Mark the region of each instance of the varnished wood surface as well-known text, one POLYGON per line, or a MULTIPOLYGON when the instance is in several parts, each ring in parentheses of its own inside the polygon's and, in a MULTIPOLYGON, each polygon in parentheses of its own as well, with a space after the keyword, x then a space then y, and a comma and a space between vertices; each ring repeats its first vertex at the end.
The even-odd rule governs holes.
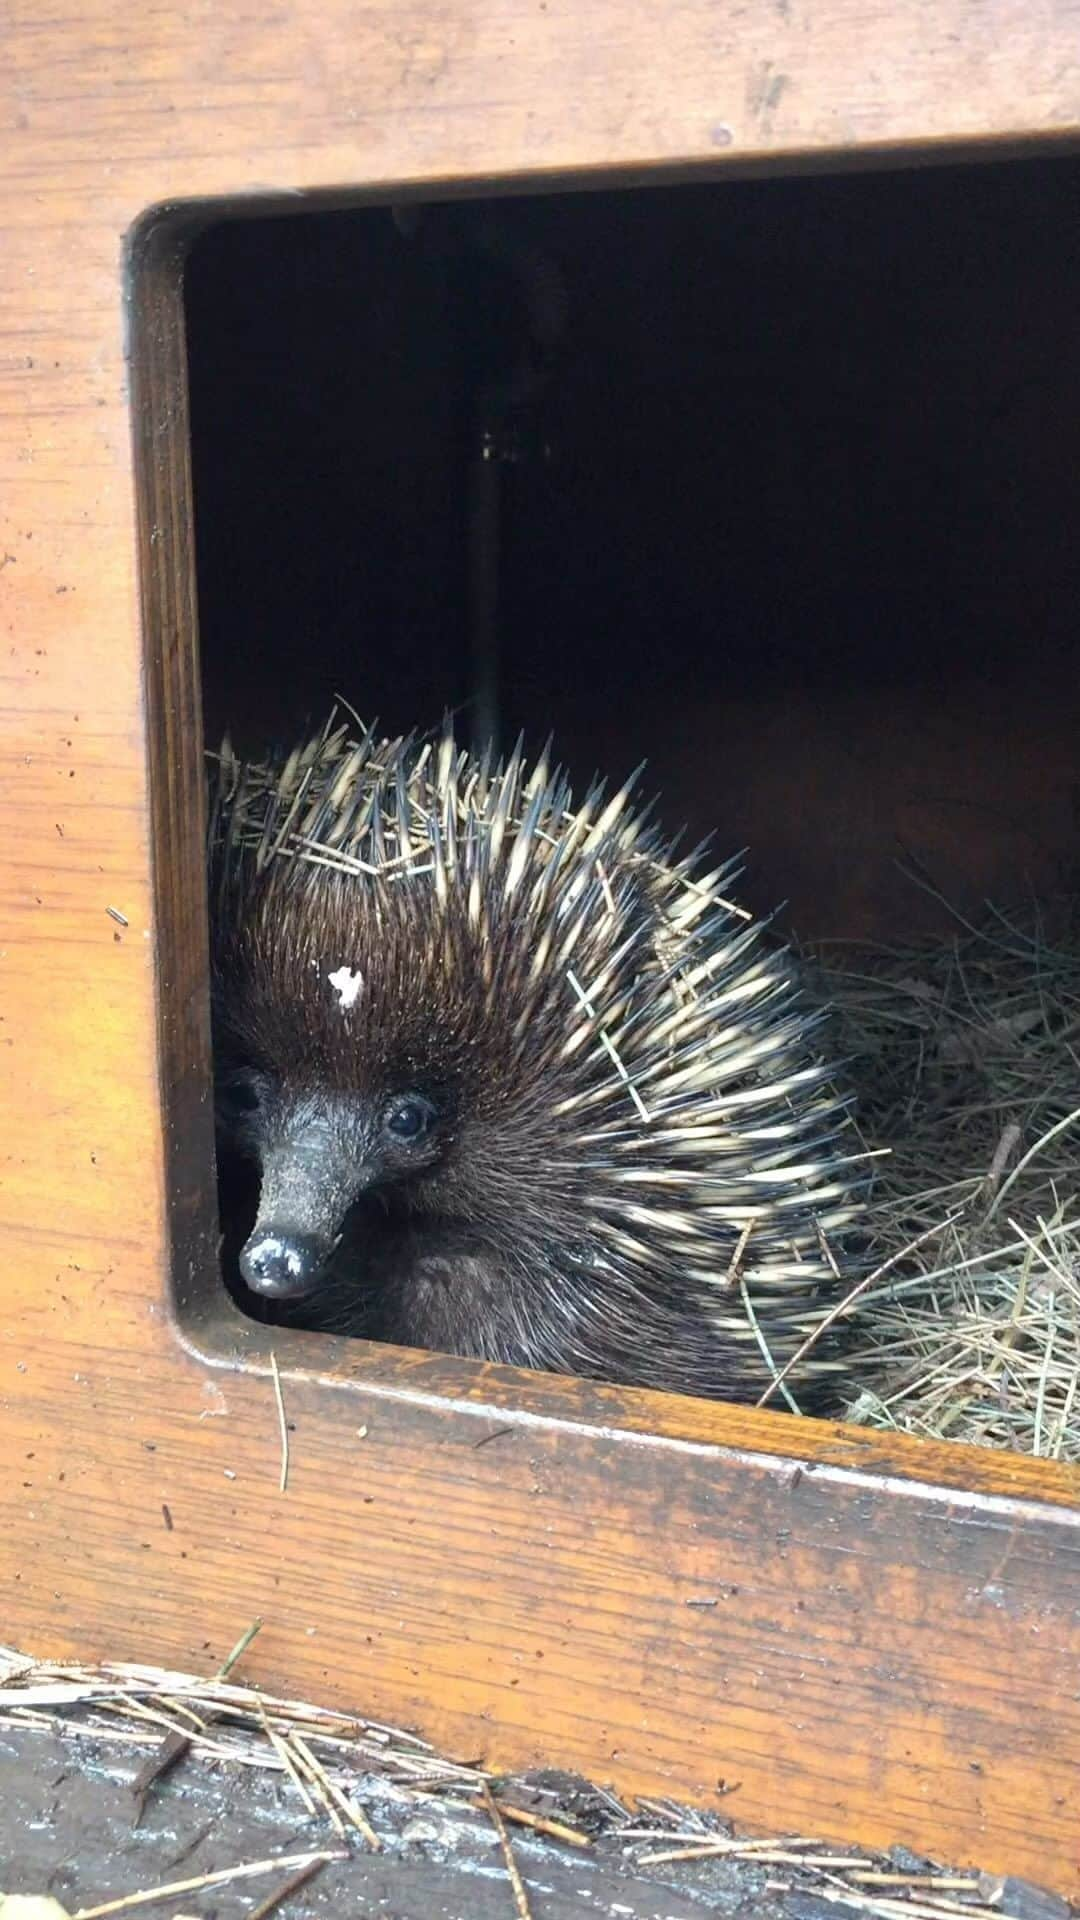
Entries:
POLYGON ((33 1649, 212 1665, 261 1613, 250 1677, 409 1722, 458 1751, 509 1766, 555 1760, 634 1788, 710 1797, 719 1778, 737 1779, 743 1821, 922 1849, 1076 1888, 1080 1562, 1074 1473, 724 1410, 319 1343, 278 1343, 292 1433, 289 1491, 278 1492, 278 1426, 262 1337, 212 1303, 213 1227, 205 1194, 206 1021, 197 829, 197 737, 175 237, 169 222, 140 229, 138 310, 124 292, 132 229, 149 208, 213 196, 377 193, 404 186, 698 166, 871 159, 875 150, 1075 138, 1080 112, 1076 0, 761 6, 570 4, 380 6, 203 4, 141 13, 100 0, 61 15, 23 1, 7 13, 0 76, 0 1160, 0 1513, 7 1636, 33 1649), (170 1244, 188 1345, 181 1346, 166 1309, 170 1244), (133 319, 141 352, 133 387, 128 348, 133 319))

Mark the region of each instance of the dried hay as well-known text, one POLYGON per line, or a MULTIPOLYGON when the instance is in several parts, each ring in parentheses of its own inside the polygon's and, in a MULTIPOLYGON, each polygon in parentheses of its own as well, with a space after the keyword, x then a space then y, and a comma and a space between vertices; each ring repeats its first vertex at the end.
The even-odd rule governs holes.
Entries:
POLYGON ((859 1125, 868 1148, 891 1150, 879 1163, 870 1223, 872 1267, 895 1261, 887 1276, 852 1300, 848 1321, 849 1421, 1080 1462, 1080 914, 1074 901, 1049 919, 1035 910, 1013 917, 992 908, 979 926, 958 919, 953 939, 914 948, 817 950, 822 990, 836 1007, 839 1044, 859 1095, 859 1125))

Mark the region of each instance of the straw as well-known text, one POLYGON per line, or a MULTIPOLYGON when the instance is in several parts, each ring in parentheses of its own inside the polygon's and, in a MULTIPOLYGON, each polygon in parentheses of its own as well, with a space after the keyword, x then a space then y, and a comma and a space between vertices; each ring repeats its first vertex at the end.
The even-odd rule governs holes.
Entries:
POLYGON ((869 1217, 871 1269, 895 1262, 882 1284, 869 1286, 846 1316, 847 1418, 864 1424, 1080 1462, 1080 920, 1069 902, 1058 908, 1054 940, 1034 909, 1019 917, 988 907, 983 925, 963 924, 955 938, 905 949, 827 949, 806 957, 821 970, 821 990, 836 1008, 836 1050, 852 1062, 864 1141, 891 1151, 879 1164, 869 1217))

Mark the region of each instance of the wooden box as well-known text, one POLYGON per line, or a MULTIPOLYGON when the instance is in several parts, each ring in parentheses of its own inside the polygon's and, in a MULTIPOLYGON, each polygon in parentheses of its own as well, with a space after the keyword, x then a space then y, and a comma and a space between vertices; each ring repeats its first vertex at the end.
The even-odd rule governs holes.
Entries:
POLYGON ((189 243, 211 218, 456 194, 863 167, 1067 146, 1080 126, 1077 0, 919 0, 668 9, 632 0, 354 7, 289 0, 265 16, 226 4, 168 12, 90 0, 72 16, 16 7, 2 60, 0 299, 3 920, 0 926, 0 1510, 7 1638, 37 1653, 134 1658, 204 1669, 260 1614, 251 1678, 414 1726, 450 1749, 509 1768, 557 1761, 618 1785, 711 1803, 721 1781, 740 1783, 737 1814, 746 1824, 919 1850, 1076 1891, 1080 1883, 1080 1479, 1053 1465, 297 1334, 270 1336, 229 1307, 220 1288, 212 1176, 198 677, 182 277, 189 243), (272 1344, 291 1428, 289 1487, 281 1492, 272 1344))

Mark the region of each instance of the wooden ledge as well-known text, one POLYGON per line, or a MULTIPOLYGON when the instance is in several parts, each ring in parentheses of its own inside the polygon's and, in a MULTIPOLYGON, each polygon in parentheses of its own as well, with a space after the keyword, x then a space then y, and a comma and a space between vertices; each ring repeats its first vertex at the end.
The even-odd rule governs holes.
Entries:
POLYGON ((508 1768, 560 1762, 621 1787, 713 1803, 719 1781, 741 1783, 729 1810, 750 1828, 806 1831, 883 1846, 901 1841, 938 1857, 1076 1889, 1080 1529, 1075 1472, 763 1414, 296 1335, 274 1341, 289 1434, 287 1491, 280 1492, 281 1439, 266 1336, 228 1312, 190 1348, 167 1325, 112 1316, 104 1342, 85 1312, 70 1341, 31 1341, 1 1410, 12 1480, 4 1521, 23 1547, 6 1614, 22 1643, 42 1652, 148 1659, 206 1669, 252 1617, 266 1621, 249 1661, 254 1681, 414 1726, 450 1750, 508 1768))

